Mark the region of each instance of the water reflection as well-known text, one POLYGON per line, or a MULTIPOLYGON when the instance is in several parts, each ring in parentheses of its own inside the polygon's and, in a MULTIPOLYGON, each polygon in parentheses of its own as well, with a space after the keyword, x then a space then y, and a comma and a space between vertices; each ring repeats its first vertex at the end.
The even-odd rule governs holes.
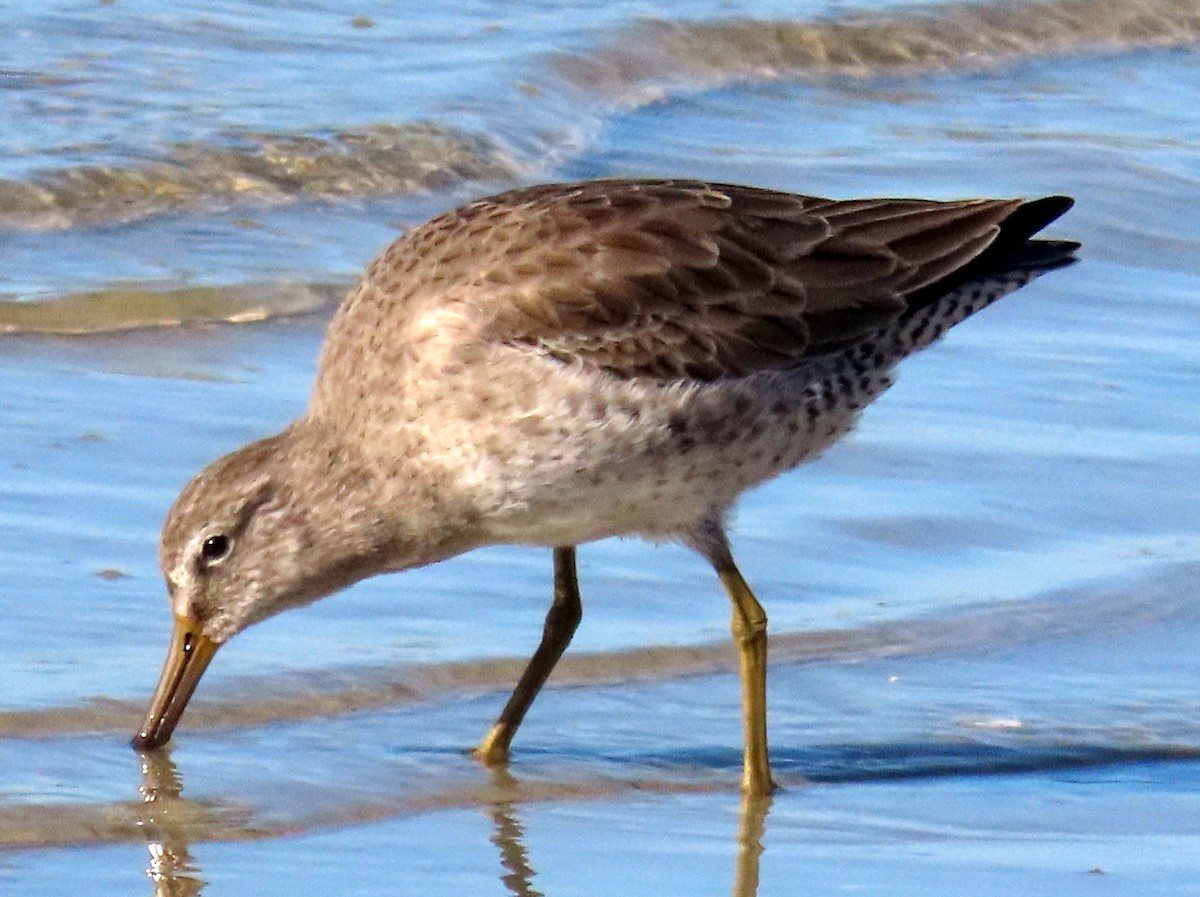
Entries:
POLYGON ((508 892, 516 897, 544 897, 543 893, 532 886, 532 879, 536 873, 530 862, 528 851, 524 843, 524 829, 517 816, 515 796, 519 786, 516 779, 506 770, 496 769, 493 773, 493 782, 500 797, 490 808, 490 814, 495 828, 490 840, 500 851, 500 860, 503 871, 500 879, 508 892), (506 799, 503 795, 513 795, 506 799))
POLYGON ((191 856, 189 848, 194 832, 195 813, 193 807, 182 797, 183 783, 168 748, 140 754, 142 781, 139 791, 143 803, 137 821, 146 833, 149 863, 146 873, 153 883, 156 897, 196 897, 206 884, 191 856))
POLYGON ((772 800, 771 796, 751 795, 744 795, 741 806, 737 844, 737 853, 733 889, 733 897, 756 897, 758 889, 759 881, 760 858, 764 851, 762 841, 765 831, 766 818, 771 806, 772 800))
MULTIPOLYGON (((195 842, 227 839, 242 840, 251 829, 246 819, 225 818, 220 809, 183 797, 183 779, 167 748, 140 754, 141 783, 136 814, 137 825, 144 834, 149 855, 146 876, 153 882, 155 897, 198 897, 207 885, 190 851, 195 842)), ((494 826, 489 840, 499 851, 501 884, 511 897, 547 897, 534 884, 538 869, 531 857, 519 811, 522 802, 545 800, 539 788, 527 788, 507 770, 493 770, 491 788, 474 791, 474 800, 481 801, 494 826)), ((737 832, 732 897, 756 897, 767 815, 771 806, 771 798, 743 797, 737 832)), ((257 834, 269 836, 261 828, 257 834)))
MULTIPOLYGON (((534 887, 533 880, 537 873, 525 843, 524 828, 519 819, 520 782, 506 770, 493 770, 493 783, 498 796, 488 809, 494 826, 490 841, 500 850, 501 882, 512 897, 547 897, 543 892, 534 887)), ((740 809, 732 897, 757 897, 766 820, 772 801, 771 797, 747 795, 743 797, 740 809)))

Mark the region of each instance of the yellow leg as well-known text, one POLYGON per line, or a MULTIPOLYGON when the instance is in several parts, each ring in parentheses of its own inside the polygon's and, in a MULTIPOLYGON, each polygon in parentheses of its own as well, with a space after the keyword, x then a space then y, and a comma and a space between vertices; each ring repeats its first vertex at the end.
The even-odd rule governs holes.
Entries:
POLYGON ((767 737, 766 681, 767 665, 767 616, 738 570, 727 547, 721 546, 710 558, 733 604, 732 631, 738 649, 743 696, 744 762, 742 789, 746 794, 769 795, 776 789, 770 770, 767 737))
POLYGON ((571 640, 582 617, 582 605, 578 587, 574 546, 554 548, 554 599, 546 617, 541 641, 498 719, 473 753, 478 760, 489 767, 507 763, 511 742, 526 713, 571 640))

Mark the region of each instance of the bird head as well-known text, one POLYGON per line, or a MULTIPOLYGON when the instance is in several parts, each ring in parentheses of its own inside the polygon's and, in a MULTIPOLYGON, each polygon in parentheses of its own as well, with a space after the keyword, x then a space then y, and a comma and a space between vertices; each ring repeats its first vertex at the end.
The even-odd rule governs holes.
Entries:
POLYGON ((245 628, 292 607, 307 604, 368 575, 409 565, 402 556, 405 540, 397 538, 392 524, 367 497, 372 493, 361 465, 350 463, 335 442, 324 446, 294 425, 279 434, 250 444, 210 464, 183 489, 167 516, 160 539, 159 560, 168 588, 174 627, 168 655, 145 721, 133 741, 135 747, 152 750, 169 740, 206 668, 220 647, 245 628))

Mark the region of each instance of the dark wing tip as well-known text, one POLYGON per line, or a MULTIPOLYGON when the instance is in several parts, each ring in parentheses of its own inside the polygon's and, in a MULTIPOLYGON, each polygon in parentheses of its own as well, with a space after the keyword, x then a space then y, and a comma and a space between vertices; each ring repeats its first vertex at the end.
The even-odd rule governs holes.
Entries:
POLYGON ((974 279, 1016 272, 1030 272, 1036 275, 1069 266, 1077 260, 1075 254, 1082 244, 1074 241, 1032 238, 1074 206, 1074 198, 1063 195, 1053 195, 1023 202, 999 222, 999 232, 991 243, 974 259, 946 276, 911 293, 906 297, 910 308, 918 308, 937 300, 951 290, 974 279))
POLYGON ((1003 258, 998 257, 994 260, 999 267, 1009 271, 1026 270, 1034 270, 1044 272, 1068 266, 1079 260, 1075 254, 1081 247, 1081 243, 1074 241, 1046 240, 1030 240, 1003 258))
POLYGON ((1071 265, 1076 261, 1075 253, 1082 245, 1075 241, 1032 238, 1074 206, 1074 198, 1063 195, 1053 195, 1023 202, 999 223, 999 233, 983 252, 964 266, 941 280, 922 288, 908 297, 910 307, 918 307, 935 300, 951 289, 976 278, 1020 271, 1043 273, 1071 265))
POLYGON ((1009 270, 1051 269, 1065 266, 1075 261, 1074 254, 1082 245, 1074 241, 1031 239, 1074 206, 1074 198, 1062 195, 1053 195, 1025 202, 1001 222, 999 235, 977 261, 981 269, 994 271, 1009 270))
POLYGON ((1052 195, 1024 202, 1008 216, 1004 220, 1001 225, 1001 237, 1013 242, 1025 242, 1074 207, 1075 201, 1072 197, 1063 195, 1052 195))

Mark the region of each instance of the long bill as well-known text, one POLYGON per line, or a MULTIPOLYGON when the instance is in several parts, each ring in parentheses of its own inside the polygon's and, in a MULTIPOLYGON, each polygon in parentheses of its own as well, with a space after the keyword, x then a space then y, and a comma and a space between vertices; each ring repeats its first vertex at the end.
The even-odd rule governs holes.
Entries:
POLYGON ((192 621, 177 617, 165 664, 142 726, 131 742, 138 750, 151 750, 159 747, 169 740, 205 670, 216 652, 218 645, 202 633, 192 621))

